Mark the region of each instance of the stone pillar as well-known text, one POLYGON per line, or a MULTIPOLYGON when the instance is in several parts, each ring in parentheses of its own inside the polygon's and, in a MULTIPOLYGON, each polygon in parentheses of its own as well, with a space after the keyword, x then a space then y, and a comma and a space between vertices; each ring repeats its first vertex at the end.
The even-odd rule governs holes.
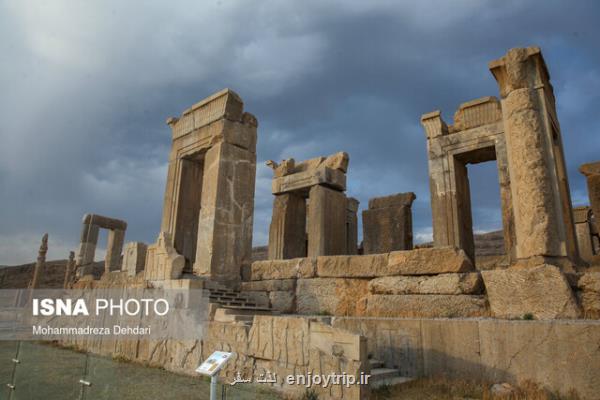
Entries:
POLYGON ((306 256, 306 200, 301 196, 293 192, 291 193, 285 193, 274 196, 272 219, 269 232, 268 259, 288 259, 306 256))
POLYGON ((347 200, 347 217, 346 222, 347 246, 346 254, 350 255, 354 255, 358 254, 358 219, 357 214, 360 202, 356 198, 348 197, 347 200))
POLYGON ((578 169, 586 178, 590 205, 595 221, 595 231, 600 232, 600 211, 600 161, 596 162, 584 164, 578 169))
POLYGON ((363 238, 364 254, 376 254, 389 252, 399 250, 411 250, 413 246, 412 213, 411 206, 416 197, 414 193, 408 192, 382 197, 369 199, 369 209, 363 211, 363 238))
POLYGON ((31 289, 35 289, 39 288, 40 280, 40 276, 45 268, 46 255, 48 248, 48 234, 46 233, 43 237, 38 253, 38 255, 34 269, 33 274, 32 280, 30 286, 31 289))
POLYGON ((99 234, 99 226, 92 224, 88 223, 84 223, 82 226, 81 236, 78 254, 76 261, 78 268, 85 268, 93 263, 99 234))
POLYGON ((105 261, 105 273, 119 270, 121 266, 121 255, 123 247, 125 235, 125 231, 118 229, 108 231, 107 245, 105 261))
POLYGON ((579 261, 571 209, 572 210, 558 121, 556 117, 554 96, 547 69, 538 47, 512 49, 502 58, 490 63, 490 69, 498 82, 502 99, 502 110, 507 149, 507 156, 510 175, 516 239, 516 257, 527 264, 538 264, 547 259, 563 264, 561 260, 570 259, 572 263, 579 261))
POLYGON ((136 276, 139 272, 143 271, 145 265, 147 249, 147 244, 140 242, 130 242, 125 245, 125 247, 122 266, 122 270, 127 272, 127 275, 132 277, 136 276))
POLYGON ((69 258, 66 265, 65 272, 63 287, 64 289, 69 288, 69 286, 71 282, 73 277, 73 273, 75 269, 75 254, 72 250, 69 254, 69 258))
POLYGON ((308 257, 313 257, 325 255, 340 255, 345 253, 346 249, 346 197, 343 192, 337 191, 321 185, 311 187, 309 195, 310 203, 308 209, 308 257))
POLYGON ((221 281, 239 281, 242 265, 251 259, 256 159, 255 153, 228 143, 220 143, 207 150, 206 157, 198 229, 198 240, 194 273, 198 275, 221 281))
POLYGON ((593 262, 595 253, 591 225, 591 207, 576 207, 573 211, 576 232, 577 234, 578 246, 580 255, 583 260, 589 263, 593 262))

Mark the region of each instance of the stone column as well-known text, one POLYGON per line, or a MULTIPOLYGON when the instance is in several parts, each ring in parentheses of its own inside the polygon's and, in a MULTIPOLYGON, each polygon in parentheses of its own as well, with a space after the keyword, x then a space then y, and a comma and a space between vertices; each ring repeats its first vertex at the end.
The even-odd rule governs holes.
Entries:
POLYGON ((64 289, 68 288, 71 282, 73 275, 73 274, 75 267, 75 262, 74 260, 75 254, 72 250, 69 254, 69 258, 66 265, 65 272, 63 287, 64 289))
POLYGON ((346 224, 347 244, 346 246, 347 248, 346 254, 351 255, 358 254, 358 219, 357 214, 360 202, 356 198, 348 197, 347 200, 347 220, 346 224))
POLYGON ((498 82, 502 99, 502 108, 514 214, 516 243, 516 257, 521 260, 529 260, 536 264, 548 258, 558 260, 568 258, 575 263, 578 259, 575 232, 573 225, 567 179, 562 158, 562 146, 558 121, 556 117, 553 93, 548 73, 539 48, 513 48, 502 58, 490 63, 490 69, 498 82))
POLYGON ((105 260, 105 273, 110 273, 108 272, 119 270, 121 266, 121 256, 125 235, 125 231, 119 229, 115 229, 108 232, 107 243, 106 255, 105 260))
POLYGON ((306 200, 301 196, 293 192, 274 195, 273 210, 269 233, 268 259, 288 259, 306 256, 306 200))
POLYGON ((45 268, 46 255, 48 248, 48 234, 46 233, 43 237, 38 253, 38 255, 34 269, 33 274, 32 280, 30 286, 31 289, 38 289, 40 281, 40 276, 42 272, 45 268))
POLYGON ((256 159, 256 153, 225 142, 221 142, 210 148, 206 153, 200 211, 198 229, 198 240, 194 270, 195 274, 224 282, 239 282, 242 265, 251 259, 256 159))
POLYGON ((321 185, 312 186, 309 193, 308 222, 308 257, 313 257, 325 255, 340 255, 345 253, 346 249, 346 208, 347 206, 346 197, 343 192, 331 189, 321 185))
POLYGON ((600 211, 600 161, 596 162, 584 164, 579 169, 582 174, 585 175, 587 182, 588 193, 590 205, 595 221, 595 231, 600 232, 600 211))
POLYGON ((99 233, 99 226, 88 223, 83 223, 79 248, 79 249, 76 261, 78 275, 81 276, 86 275, 91 273, 91 266, 94 261, 95 252, 99 233))

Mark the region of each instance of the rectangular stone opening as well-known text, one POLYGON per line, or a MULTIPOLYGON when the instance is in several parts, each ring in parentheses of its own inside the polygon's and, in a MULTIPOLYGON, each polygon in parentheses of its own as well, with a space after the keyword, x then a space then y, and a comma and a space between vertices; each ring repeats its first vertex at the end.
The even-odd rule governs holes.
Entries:
POLYGON ((179 186, 179 197, 175 229, 174 242, 174 246, 178 253, 184 256, 185 260, 185 272, 192 272, 194 262, 196 258, 196 250, 198 238, 198 231, 199 215, 201 207, 201 202, 204 166, 204 153, 197 153, 181 159, 180 166, 181 170, 179 186))
POLYGON ((504 250, 504 240, 503 235, 492 235, 483 238, 482 247, 486 248, 475 255, 475 246, 474 233, 481 233, 501 230, 503 222, 498 169, 495 147, 490 146, 454 155, 454 167, 456 187, 457 207, 456 213, 458 221, 459 236, 462 242, 462 247, 469 254, 473 255, 473 261, 479 266, 484 266, 495 255, 504 250))

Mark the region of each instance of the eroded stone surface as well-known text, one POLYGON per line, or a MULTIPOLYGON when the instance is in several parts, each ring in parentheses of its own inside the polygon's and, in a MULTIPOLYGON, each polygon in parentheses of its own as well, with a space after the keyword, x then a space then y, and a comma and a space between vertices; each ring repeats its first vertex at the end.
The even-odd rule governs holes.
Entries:
POLYGON ((369 292, 375 294, 447 294, 451 295, 466 294, 480 294, 483 288, 483 283, 479 273, 455 273, 451 274, 443 274, 432 276, 398 276, 379 278, 371 280, 369 284, 369 292))
POLYGON ((316 258, 295 258, 297 259, 283 260, 273 260, 257 261, 251 264, 250 279, 254 281, 277 279, 310 278, 315 276, 316 272, 316 258))
POLYGON ((572 318, 579 318, 580 312, 572 291, 565 277, 558 267, 544 264, 533 268, 481 271, 486 289, 492 315, 498 318, 523 318, 525 314, 530 314, 539 319, 572 318))
POLYGON ((480 317, 488 315, 485 296, 463 295, 389 295, 369 294, 366 299, 366 315, 374 317, 392 317, 441 318, 474 317, 480 317))
POLYGON ((408 251, 402 251, 390 252, 388 260, 388 267, 385 275, 428 275, 457 272, 467 272, 475 270, 472 263, 463 250, 449 247, 435 247, 433 248, 425 248, 408 251))

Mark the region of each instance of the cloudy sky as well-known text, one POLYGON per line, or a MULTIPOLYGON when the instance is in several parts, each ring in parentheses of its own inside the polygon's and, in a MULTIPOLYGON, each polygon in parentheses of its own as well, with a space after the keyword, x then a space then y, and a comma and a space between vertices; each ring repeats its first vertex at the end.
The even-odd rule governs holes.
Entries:
MULTIPOLYGON (((50 258, 63 258, 77 245, 82 214, 92 212, 128 220, 127 240, 153 242, 158 233, 170 140, 166 117, 175 116, 195 102, 227 86, 243 97, 246 109, 258 117, 259 133, 254 245, 266 244, 271 210, 270 172, 263 161, 293 157, 298 160, 343 150, 350 154, 348 194, 359 199, 363 209, 370 197, 408 191, 417 193, 414 211, 416 238, 423 241, 431 237, 426 145, 419 119, 423 113, 440 108, 449 124, 459 103, 475 98, 499 93, 486 63, 503 55, 509 47, 541 45, 556 92, 574 204, 587 203, 586 183, 577 171, 578 164, 600 159, 600 71, 600 23, 600 3, 540 1, 278 1, 197 1, 159 2, 87 1, 0 1, 0 265, 33 261, 42 233, 50 232, 50 258)), ((495 163, 470 166, 475 228, 481 232, 501 227, 495 163)))

